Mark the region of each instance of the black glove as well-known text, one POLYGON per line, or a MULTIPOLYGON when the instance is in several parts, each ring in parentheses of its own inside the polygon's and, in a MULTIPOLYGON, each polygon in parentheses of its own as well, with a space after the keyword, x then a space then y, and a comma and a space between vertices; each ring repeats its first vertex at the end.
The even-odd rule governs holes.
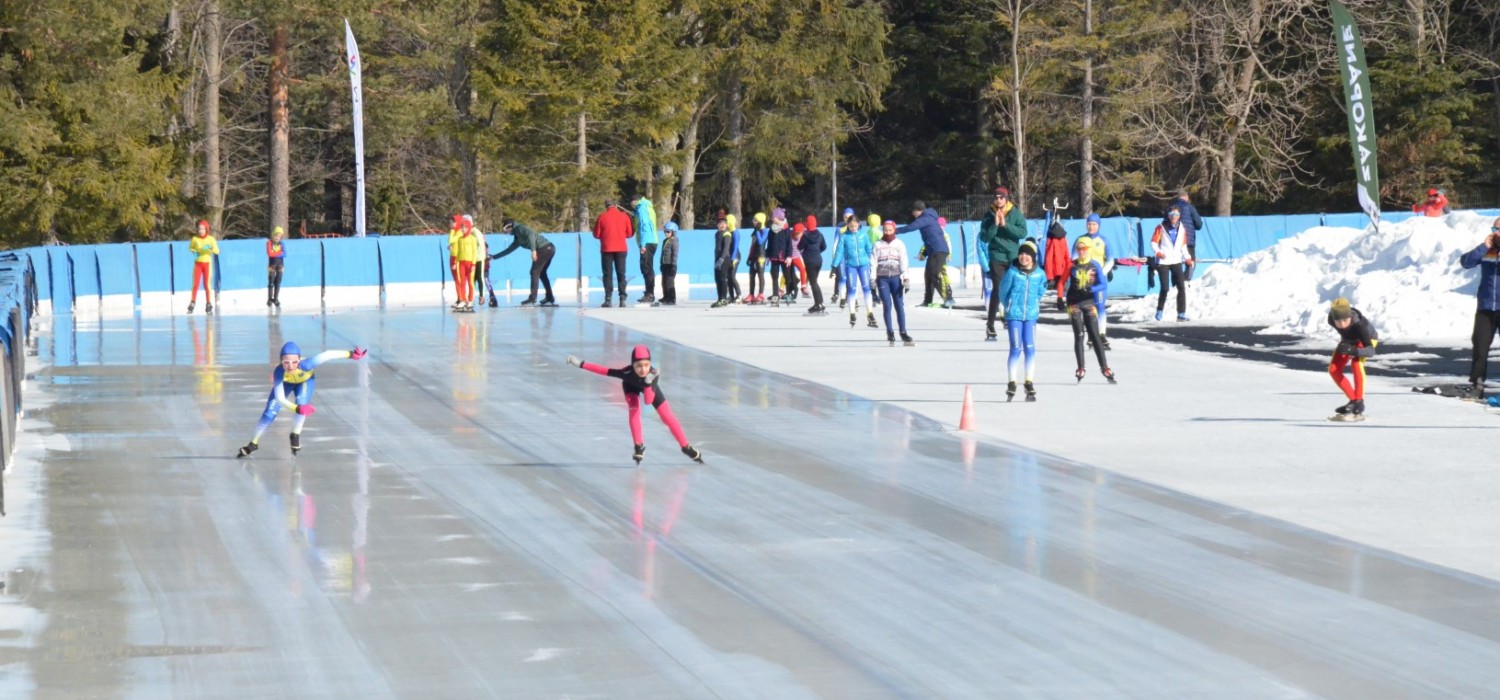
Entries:
POLYGON ((1056 302, 1056 306, 1058 311, 1066 311, 1067 309, 1065 301, 1063 298, 1058 298, 1056 302))
POLYGON ((1356 355, 1356 351, 1354 347, 1347 343, 1340 342, 1335 349, 1335 355, 1356 355))

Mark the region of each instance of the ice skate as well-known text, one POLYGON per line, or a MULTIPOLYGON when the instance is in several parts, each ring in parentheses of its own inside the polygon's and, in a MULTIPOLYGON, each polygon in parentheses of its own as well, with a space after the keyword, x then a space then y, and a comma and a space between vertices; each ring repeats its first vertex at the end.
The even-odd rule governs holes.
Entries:
POLYGON ((548 297, 540 302, 539 306, 548 307, 556 307, 557 303, 554 298, 548 297))
POLYGON ((248 456, 259 448, 255 442, 250 442, 240 448, 237 455, 237 458, 243 458, 248 456))
POLYGON ((645 451, 645 444, 635 444, 634 448, 633 457, 634 462, 638 465, 642 463, 645 451))
POLYGON ((849 324, 852 330, 857 324, 857 315, 854 311, 849 314, 849 324))
POLYGON ((987 324, 986 329, 986 334, 984 340, 987 342, 997 342, 998 337, 995 328, 993 324, 987 324))
POLYGON ((498 308, 498 299, 493 293, 489 295, 489 300, 488 304, 490 308, 498 308))
POLYGON ((879 325, 873 313, 867 313, 867 326, 871 328, 879 328, 879 325))
POLYGON ((703 464, 704 462, 701 452, 691 445, 688 445, 681 448, 684 455, 686 455, 696 463, 703 464))
POLYGON ((1350 413, 1355 403, 1352 399, 1345 404, 1335 409, 1335 415, 1344 415, 1350 413))
POLYGON ((606 296, 599 308, 612 308, 613 304, 608 296, 606 296))
POLYGON ((210 302, 206 302, 205 307, 205 315, 209 315, 213 313, 213 304, 210 302))
POLYGON ((1107 367, 1100 370, 1102 374, 1107 380, 1111 384, 1117 384, 1116 378, 1114 373, 1107 367))
POLYGON ((1086 369, 1079 367, 1075 372, 1075 377, 1080 384, 1086 375, 1086 369))
POLYGON ((913 338, 905 333, 901 333, 900 336, 903 342, 903 345, 908 347, 915 346, 916 344, 913 338))
POLYGON ((266 306, 270 309, 273 305, 273 300, 269 298, 267 299, 266 306))
POLYGON ((941 304, 941 308, 947 309, 951 310, 951 309, 955 308, 955 302, 951 299, 947 299, 941 304))
POLYGON ((536 304, 537 300, 533 297, 529 297, 519 302, 518 306, 531 306, 536 304))
POLYGON ((279 298, 273 300, 273 302, 275 306, 278 311, 280 310, 281 306, 279 299, 279 298))
POLYGON ((1009 381, 1007 385, 1006 394, 1006 398, 1007 402, 1012 401, 1017 391, 1017 383, 1014 381, 1009 381))
POLYGON ((888 343, 890 347, 895 347, 895 334, 891 332, 887 332, 887 337, 888 343))
POLYGON ((190 314, 194 312, 195 306, 195 301, 190 301, 190 302, 187 308, 187 313, 190 314))
POLYGON ((1177 321, 1181 322, 1185 322, 1190 321, 1190 318, 1185 314, 1178 314, 1177 321))
POLYGON ((1032 381, 1024 381, 1025 401, 1030 402, 1036 402, 1036 390, 1032 381))
POLYGON ((291 451, 294 456, 297 455, 301 448, 300 443, 300 435, 296 433, 290 434, 290 445, 291 451))

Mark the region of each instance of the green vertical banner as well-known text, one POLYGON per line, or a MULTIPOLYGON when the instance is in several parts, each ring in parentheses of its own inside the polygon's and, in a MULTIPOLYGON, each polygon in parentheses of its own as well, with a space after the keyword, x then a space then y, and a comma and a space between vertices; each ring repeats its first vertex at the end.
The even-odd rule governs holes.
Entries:
POLYGON ((1349 126, 1350 141, 1354 159, 1358 200, 1361 208, 1377 225, 1380 217, 1378 167, 1373 103, 1364 48, 1355 20, 1339 0, 1329 0, 1332 15, 1335 43, 1338 51, 1349 126))

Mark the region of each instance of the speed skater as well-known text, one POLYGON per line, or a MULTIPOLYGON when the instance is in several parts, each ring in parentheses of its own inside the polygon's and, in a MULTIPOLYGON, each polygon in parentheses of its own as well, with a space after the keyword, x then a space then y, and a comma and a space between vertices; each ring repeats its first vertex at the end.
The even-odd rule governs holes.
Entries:
POLYGON ((683 453, 698 463, 704 462, 701 453, 691 445, 658 384, 659 371, 652 366, 650 351, 645 345, 638 345, 632 350, 631 364, 621 368, 610 368, 583 361, 571 354, 567 359, 568 364, 600 375, 620 379, 629 411, 629 423, 634 446, 633 459, 639 464, 643 459, 645 448, 642 429, 641 406, 642 399, 654 408, 679 444, 683 453))
POLYGON ((238 457, 243 458, 257 450, 259 440, 283 407, 296 413, 289 442, 294 456, 300 449, 300 434, 307 418, 315 412, 311 402, 315 387, 314 371, 327 360, 342 359, 360 360, 367 354, 365 349, 357 347, 351 350, 327 350, 308 359, 303 359, 300 347, 294 342, 286 342, 281 349, 280 363, 272 375, 273 386, 262 414, 250 442, 239 449, 238 457))

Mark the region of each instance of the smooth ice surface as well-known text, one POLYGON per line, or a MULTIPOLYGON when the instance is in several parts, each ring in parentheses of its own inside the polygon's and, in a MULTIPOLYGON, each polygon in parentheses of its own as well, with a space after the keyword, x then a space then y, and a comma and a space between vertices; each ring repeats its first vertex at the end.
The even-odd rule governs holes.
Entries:
MULTIPOLYGON (((1353 499, 1453 477, 1358 446, 1392 426, 1318 426, 1333 398, 1326 379, 1149 347, 1117 349, 1121 386, 1074 385, 1056 334, 1047 329, 1040 404, 1000 403, 1000 354, 963 315, 914 311, 918 348, 888 348, 877 332, 789 309, 707 309, 698 302, 675 309, 407 311, 104 320, 57 318, 39 340, 21 446, 6 492, 11 516, 0 521, 0 691, 6 697, 828 698, 1039 697, 1481 697, 1500 685, 1500 589, 1491 581, 1171 490, 1116 471, 1186 453, 1257 500, 1279 492, 1314 523, 1319 504, 1287 470, 1250 471, 1254 451, 1280 455, 1264 435, 1295 436, 1288 445, 1353 499), (262 408, 275 350, 294 339, 307 351, 368 345, 369 359, 323 366, 300 457, 290 457, 282 415, 251 459, 234 460, 262 408), (651 344, 667 396, 709 464, 691 464, 648 411, 646 465, 634 469, 619 384, 563 365, 568 353, 615 367, 641 342, 651 344), (1193 396, 1216 375, 1265 385, 1283 419, 1193 396), (983 435, 952 434, 964 383, 976 384, 983 435), (1348 471, 1335 468, 1333 452, 1351 454, 1348 471), (1135 410, 1139 427, 1116 427, 1135 410), (1164 413, 1160 398, 1185 401, 1164 413)), ((1471 424, 1400 427, 1409 442, 1489 433, 1482 412, 1471 424)))

